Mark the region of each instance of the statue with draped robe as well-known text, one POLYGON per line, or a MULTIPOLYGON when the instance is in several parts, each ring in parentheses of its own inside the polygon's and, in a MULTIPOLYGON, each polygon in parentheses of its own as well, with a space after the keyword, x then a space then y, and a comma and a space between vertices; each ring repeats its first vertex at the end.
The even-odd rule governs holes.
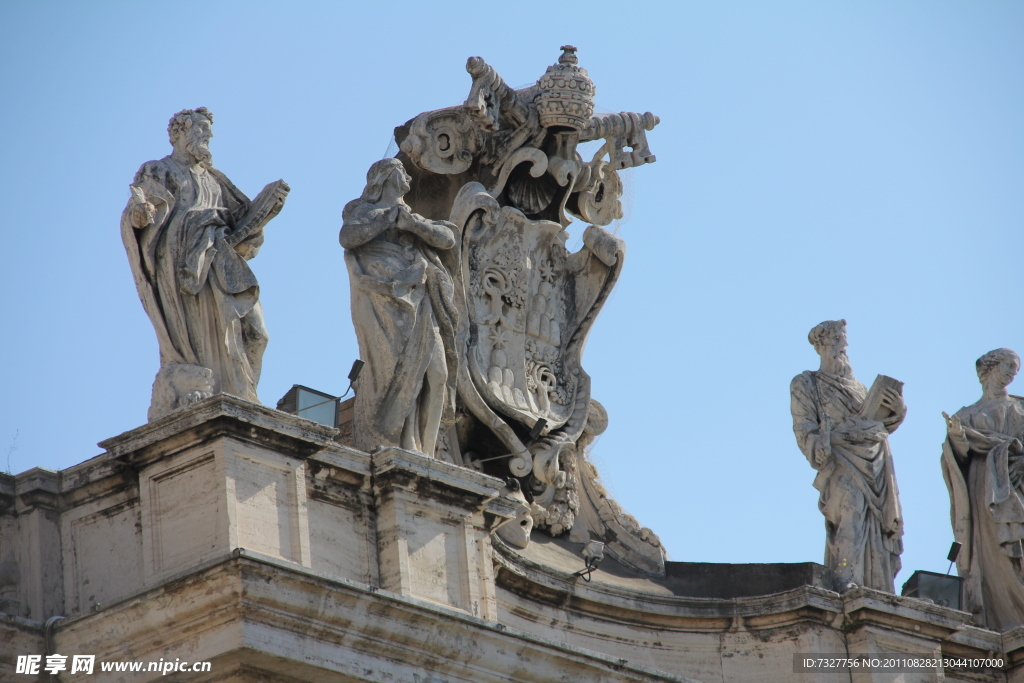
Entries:
POLYGON ((272 182, 252 201, 213 166, 209 147, 214 116, 206 108, 184 110, 174 115, 167 128, 173 152, 160 160, 146 162, 138 171, 130 188, 132 195, 122 215, 121 232, 140 298, 157 334, 161 368, 154 383, 149 416, 150 421, 216 393, 228 393, 256 402, 263 353, 268 340, 259 299, 259 285, 247 262, 257 254, 263 242, 263 226, 281 210, 289 189, 283 181, 272 182))
POLYGON ((361 357, 367 363, 355 384, 354 438, 357 447, 369 452, 379 447, 397 447, 434 456, 440 427, 454 423, 455 387, 458 363, 455 340, 458 318, 451 271, 457 267, 455 226, 445 221, 431 220, 412 212, 402 197, 410 188, 410 178, 399 159, 387 158, 371 165, 362 196, 346 204, 339 238, 350 277, 351 309, 361 357))
POLYGON ((874 413, 864 417, 863 408, 869 391, 854 377, 846 351, 846 322, 842 320, 823 322, 811 330, 808 338, 821 358, 820 370, 801 373, 791 383, 791 406, 794 432, 799 447, 817 473, 813 486, 819 491, 819 508, 825 518, 826 534, 825 564, 832 570, 838 591, 857 585, 894 593, 894 578, 901 566, 903 523, 891 452, 887 438, 903 421, 906 411, 901 394, 896 389, 887 388, 880 392, 881 419, 874 413))
POLYGON ((949 490, 955 539, 962 544, 957 560, 958 572, 964 579, 964 609, 973 613, 978 623, 994 630, 1005 631, 1024 624, 1024 456, 1024 398, 1009 395, 1007 389, 1021 366, 1019 357, 1011 349, 998 349, 987 353, 976 361, 976 370, 984 392, 977 402, 958 411, 951 417, 944 413, 947 423, 947 435, 941 459, 943 474, 949 490))

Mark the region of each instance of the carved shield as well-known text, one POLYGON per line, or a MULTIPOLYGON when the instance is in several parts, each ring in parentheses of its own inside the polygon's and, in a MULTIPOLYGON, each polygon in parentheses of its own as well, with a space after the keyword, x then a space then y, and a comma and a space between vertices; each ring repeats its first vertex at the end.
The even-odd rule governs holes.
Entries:
POLYGON ((603 276, 594 281, 588 250, 569 255, 563 242, 566 236, 558 222, 531 220, 513 207, 502 207, 477 183, 469 183, 460 193, 452 217, 462 229, 461 263, 469 325, 466 364, 476 389, 494 411, 530 427, 543 417, 552 431, 566 424, 575 411, 578 397, 589 402, 589 393, 580 364, 581 342, 604 289, 615 280, 610 268, 598 263, 603 276), (578 395, 582 388, 588 395, 578 395))

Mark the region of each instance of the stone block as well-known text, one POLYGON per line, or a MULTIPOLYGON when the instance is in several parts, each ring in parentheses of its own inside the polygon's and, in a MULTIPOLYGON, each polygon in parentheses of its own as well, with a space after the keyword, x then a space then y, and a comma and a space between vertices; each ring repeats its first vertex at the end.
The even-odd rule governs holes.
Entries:
POLYGON ((824 566, 809 562, 805 563, 741 564, 682 562, 666 562, 666 580, 675 594, 698 597, 726 598, 760 596, 791 590, 805 585, 831 589, 833 583, 831 573, 824 566))
POLYGON ((143 585, 142 550, 142 529, 138 500, 95 510, 81 508, 70 510, 63 524, 68 542, 65 557, 65 608, 63 614, 71 615, 102 606, 141 589, 143 585))
POLYGON ((170 576, 209 560, 227 555, 236 548, 245 548, 304 566, 311 566, 304 460, 225 436, 164 458, 145 467, 140 473, 140 493, 143 523, 142 541, 146 584, 153 585, 170 576))
POLYGON ((333 578, 343 578, 379 587, 375 515, 370 477, 370 459, 368 455, 349 448, 333 446, 307 460, 307 499, 310 541, 311 567, 319 574, 333 578))
POLYGON ((172 576, 242 548, 307 567, 313 565, 310 544, 306 458, 333 444, 334 429, 228 396, 218 395, 102 443, 112 456, 138 470, 141 535, 141 562, 145 585, 153 586, 172 576))
POLYGON ((377 501, 377 530, 381 587, 394 592, 454 607, 486 619, 497 620, 491 555, 490 532, 498 516, 486 504, 499 496, 503 483, 498 479, 412 452, 399 449, 385 449, 373 455, 374 490, 377 501))
POLYGON ((64 608, 62 545, 60 526, 60 514, 57 509, 59 488, 58 484, 59 476, 57 472, 36 468, 16 476, 17 504, 15 510, 17 514, 17 547, 13 553, 19 566, 20 584, 19 597, 21 616, 41 622, 54 615, 61 614, 64 608))

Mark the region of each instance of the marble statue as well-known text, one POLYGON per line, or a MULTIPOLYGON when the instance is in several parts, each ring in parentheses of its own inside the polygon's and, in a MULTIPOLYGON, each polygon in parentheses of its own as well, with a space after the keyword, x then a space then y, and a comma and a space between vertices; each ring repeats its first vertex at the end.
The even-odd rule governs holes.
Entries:
POLYGON ((820 492, 819 507, 825 518, 826 534, 825 563, 833 572, 838 590, 845 590, 852 584, 894 593, 894 578, 901 566, 903 523, 892 457, 887 437, 901 424, 906 414, 900 383, 880 374, 869 392, 854 376, 846 352, 846 321, 825 321, 812 329, 808 338, 821 358, 820 370, 805 372, 795 377, 791 385, 791 407, 797 444, 817 473, 813 486, 820 492))
POLYGON ((620 170, 655 162, 645 136, 660 122, 652 113, 594 114, 595 86, 571 46, 563 46, 561 55, 533 85, 514 90, 480 57, 470 57, 465 68, 473 80, 466 101, 459 105, 423 113, 395 129, 396 158, 373 166, 394 185, 387 199, 369 184, 363 198, 348 206, 341 236, 352 281, 353 318, 367 367, 357 385, 355 425, 358 446, 366 450, 391 443, 503 478, 517 478, 537 529, 552 535, 609 536, 610 523, 629 543, 608 542, 609 552, 637 556, 626 563, 653 574, 664 574, 664 548, 638 524, 618 524, 627 518, 599 494, 588 469, 581 475, 574 457, 592 437, 590 379, 582 366, 582 353, 590 330, 622 271, 626 245, 605 227, 622 216, 620 170), (573 253, 566 246, 573 219, 586 221, 581 248, 573 253), (603 141, 589 160, 582 157, 577 146, 587 141, 603 141), (584 510, 588 520, 576 522, 584 510))
POLYGON ((361 197, 345 205, 340 237, 350 278, 352 315, 361 355, 367 366, 356 381, 354 436, 358 447, 369 452, 379 447, 399 447, 433 456, 440 425, 453 423, 457 361, 454 338, 459 316, 453 298, 451 250, 457 245, 453 224, 429 219, 412 212, 402 197, 410 188, 410 179, 399 159, 391 158, 373 163, 367 174, 367 182, 361 197))
POLYGON ((958 572, 964 579, 965 610, 974 613, 976 622, 1000 632, 1024 625, 1024 457, 1024 398, 1009 395, 1007 388, 1021 367, 1018 355, 1010 349, 996 349, 977 359, 976 369, 984 393, 977 402, 956 412, 952 417, 946 414, 947 434, 941 459, 943 474, 951 497, 951 515, 955 538, 962 546, 957 562, 958 572))
POLYGON ((281 180, 271 183, 252 201, 213 166, 209 145, 214 117, 205 107, 175 113, 167 127, 173 153, 161 159, 143 164, 130 187, 131 197, 120 219, 122 237, 142 304, 157 333, 161 368, 154 381, 150 421, 216 393, 227 393, 256 402, 262 357, 268 338, 264 323, 257 280, 247 263, 261 249, 264 225, 280 211, 290 188, 281 180))

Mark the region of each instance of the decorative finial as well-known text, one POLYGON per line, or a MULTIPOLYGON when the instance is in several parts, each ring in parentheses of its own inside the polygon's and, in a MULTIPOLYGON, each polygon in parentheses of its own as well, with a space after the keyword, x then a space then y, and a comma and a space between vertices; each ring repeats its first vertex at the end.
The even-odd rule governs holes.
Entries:
POLYGON ((578 59, 576 55, 577 47, 569 45, 564 45, 559 48, 563 50, 563 54, 559 57, 558 62, 564 65, 574 65, 578 64, 578 59))

